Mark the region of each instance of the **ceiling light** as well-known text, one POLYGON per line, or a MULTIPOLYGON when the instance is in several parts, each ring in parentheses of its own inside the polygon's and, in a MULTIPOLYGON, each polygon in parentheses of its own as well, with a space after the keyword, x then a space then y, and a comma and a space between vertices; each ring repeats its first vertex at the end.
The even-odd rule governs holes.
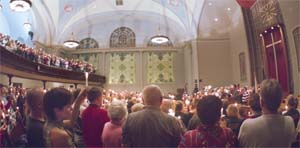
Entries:
POLYGON ((271 29, 273 30, 274 28, 272 25, 271 29))
POLYGON ((264 32, 267 33, 266 29, 264 32))
POLYGON ((28 31, 31 30, 31 23, 27 22, 26 21, 23 25, 23 26, 27 32, 28 31))
POLYGON ((155 44, 162 44, 168 42, 169 42, 169 38, 166 36, 161 35, 157 35, 151 38, 151 42, 155 44))
POLYGON ((212 6, 212 2, 209 2, 208 5, 211 6, 212 6))
POLYGON ((22 12, 29 10, 31 8, 32 4, 30 0, 10 0, 10 7, 13 11, 22 12))
POLYGON ((227 11, 231 11, 231 7, 230 9, 228 6, 227 11))
POLYGON ((74 36, 72 31, 71 38, 71 39, 64 41, 63 45, 69 48, 74 48, 78 46, 79 46, 79 42, 75 40, 74 41, 74 36))
POLYGON ((217 22, 219 21, 218 18, 214 18, 214 21, 217 22))

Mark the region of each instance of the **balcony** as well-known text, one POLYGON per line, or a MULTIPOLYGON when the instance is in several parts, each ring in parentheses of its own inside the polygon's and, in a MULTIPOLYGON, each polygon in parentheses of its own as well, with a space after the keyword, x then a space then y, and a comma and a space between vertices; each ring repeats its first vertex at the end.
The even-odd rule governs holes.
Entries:
MULTIPOLYGON (((11 76, 29 79, 36 80, 40 80, 44 82, 56 82, 74 84, 85 84, 85 75, 83 72, 79 72, 67 70, 59 68, 33 62, 27 59, 17 55, 5 49, 4 47, 0 46, 0 73, 5 74, 9 76, 11 76)), ((106 80, 105 76, 103 76, 91 73, 88 77, 88 83, 89 85, 98 86, 103 86, 104 83, 105 85, 106 80)))

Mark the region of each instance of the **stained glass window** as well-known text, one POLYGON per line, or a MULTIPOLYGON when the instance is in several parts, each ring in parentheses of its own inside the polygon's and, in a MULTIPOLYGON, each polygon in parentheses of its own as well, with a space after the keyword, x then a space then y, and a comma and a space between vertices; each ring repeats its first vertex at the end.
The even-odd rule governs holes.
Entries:
POLYGON ((100 70, 98 69, 99 67, 100 58, 100 54, 98 53, 86 53, 84 54, 79 54, 78 57, 79 59, 87 62, 90 64, 92 64, 97 74, 99 74, 100 70))
POLYGON ((111 53, 109 58, 110 62, 109 75, 109 84, 131 84, 135 83, 136 79, 135 78, 136 67, 135 64, 136 58, 135 53, 131 52, 132 53, 119 52, 117 53, 111 53))
POLYGON ((175 81, 174 77, 173 68, 173 61, 174 53, 170 52, 149 52, 147 56, 148 56, 147 69, 147 75, 148 83, 164 83, 173 82, 175 81))
POLYGON ((135 33, 132 31, 133 30, 127 27, 120 27, 118 28, 112 32, 110 39, 110 47, 135 47, 135 33))

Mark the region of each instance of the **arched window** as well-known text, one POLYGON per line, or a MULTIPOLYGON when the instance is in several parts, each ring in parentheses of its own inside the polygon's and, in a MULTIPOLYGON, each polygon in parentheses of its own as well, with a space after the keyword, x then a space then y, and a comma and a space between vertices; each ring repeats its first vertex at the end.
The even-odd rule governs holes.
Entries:
POLYGON ((294 29, 293 33, 295 45, 297 54, 298 64, 298 71, 300 71, 300 58, 299 60, 300 56, 300 26, 298 27, 295 29, 294 29))
POLYGON ((135 34, 130 28, 126 27, 120 27, 118 28, 112 32, 110 39, 110 46, 111 48, 118 47, 135 47, 135 34))
POLYGON ((79 46, 78 45, 77 49, 86 49, 95 48, 99 48, 98 42, 94 39, 92 38, 87 37, 87 38, 81 40, 79 46))

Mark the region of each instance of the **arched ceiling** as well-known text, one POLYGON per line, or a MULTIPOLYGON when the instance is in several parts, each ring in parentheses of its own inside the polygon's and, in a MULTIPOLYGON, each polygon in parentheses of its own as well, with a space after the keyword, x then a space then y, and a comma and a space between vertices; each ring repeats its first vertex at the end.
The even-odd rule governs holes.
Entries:
POLYGON ((169 36, 172 41, 175 45, 199 37, 215 38, 218 37, 226 37, 228 30, 232 24, 232 14, 236 12, 240 14, 240 9, 234 0, 123 0, 123 5, 119 6, 116 5, 116 0, 38 0, 33 2, 33 6, 32 10, 37 24, 35 24, 33 30, 36 34, 34 40, 42 42, 46 44, 61 45, 65 39, 69 39, 73 31, 76 39, 80 40, 89 36, 95 39, 99 42, 100 47, 108 47, 109 39, 111 32, 118 27, 125 26, 130 28, 136 33, 137 41, 137 46, 145 46, 149 39, 156 34, 163 34, 169 36), (226 29, 217 29, 222 26, 226 29), (217 22, 213 19, 220 18, 217 22), (231 9, 229 12, 227 8, 231 9))

